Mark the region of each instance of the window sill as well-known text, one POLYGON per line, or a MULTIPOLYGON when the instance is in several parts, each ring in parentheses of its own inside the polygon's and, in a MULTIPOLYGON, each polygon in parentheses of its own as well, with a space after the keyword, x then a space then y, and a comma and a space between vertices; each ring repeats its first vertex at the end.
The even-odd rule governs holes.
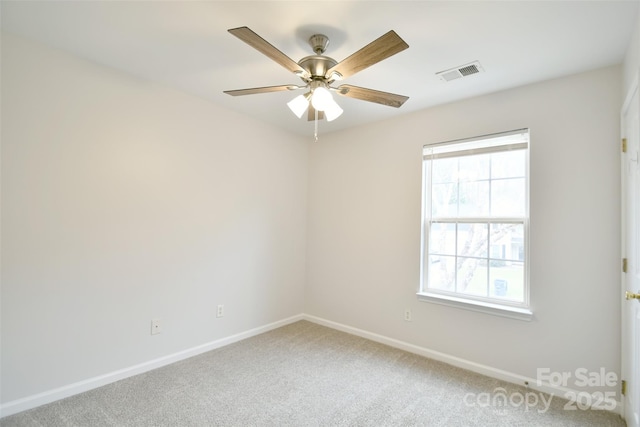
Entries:
POLYGON ((419 300, 473 311, 525 321, 531 321, 533 318, 533 312, 529 309, 507 306, 484 302, 468 300, 461 298, 426 292, 419 292, 417 295, 419 300))

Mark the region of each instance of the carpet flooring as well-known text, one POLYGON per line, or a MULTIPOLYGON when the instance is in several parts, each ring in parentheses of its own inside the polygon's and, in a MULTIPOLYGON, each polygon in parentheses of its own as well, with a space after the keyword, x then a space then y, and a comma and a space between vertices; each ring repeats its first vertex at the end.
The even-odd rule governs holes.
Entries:
POLYGON ((618 415, 602 410, 564 410, 565 400, 535 392, 358 337, 305 321, 299 322, 127 379, 46 405, 1 419, 0 425, 8 427, 33 426, 293 426, 439 426, 445 427, 498 426, 565 426, 588 427, 625 426, 624 422, 618 415))

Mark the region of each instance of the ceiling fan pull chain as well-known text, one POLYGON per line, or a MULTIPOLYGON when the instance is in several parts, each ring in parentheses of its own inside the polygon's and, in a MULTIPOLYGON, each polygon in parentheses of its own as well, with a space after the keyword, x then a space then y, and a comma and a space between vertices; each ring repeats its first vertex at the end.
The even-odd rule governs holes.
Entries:
POLYGON ((315 130, 314 134, 315 142, 318 142, 318 111, 316 108, 315 113, 315 130))

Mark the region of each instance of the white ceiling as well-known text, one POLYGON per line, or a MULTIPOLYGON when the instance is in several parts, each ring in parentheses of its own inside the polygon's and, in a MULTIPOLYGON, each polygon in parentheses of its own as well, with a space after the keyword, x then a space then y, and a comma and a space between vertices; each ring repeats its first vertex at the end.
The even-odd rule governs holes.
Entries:
POLYGON ((330 43, 325 54, 340 61, 393 28, 409 44, 409 48, 343 81, 349 84, 410 96, 409 100, 399 109, 342 97, 335 98, 346 112, 332 123, 320 122, 320 132, 325 133, 392 117, 448 102, 622 62, 638 15, 638 1, 256 1, 135 1, 4 1, 0 3, 2 29, 63 49, 84 58, 197 95, 223 107, 241 112, 295 133, 309 135, 313 133, 313 123, 295 117, 284 104, 300 92, 283 92, 234 97, 224 94, 222 90, 300 83, 300 79, 226 31, 233 28, 246 25, 295 61, 312 54, 306 39, 315 32, 329 35, 330 43), (484 73, 444 83, 434 73, 478 60, 484 68, 484 73))

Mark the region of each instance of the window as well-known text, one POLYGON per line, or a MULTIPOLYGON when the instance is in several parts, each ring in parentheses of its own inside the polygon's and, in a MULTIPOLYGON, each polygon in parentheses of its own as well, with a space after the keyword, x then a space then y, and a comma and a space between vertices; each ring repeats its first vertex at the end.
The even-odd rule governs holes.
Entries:
POLYGON ((464 140, 425 145, 423 152, 423 217, 421 283, 419 297, 428 301, 464 307, 522 319, 530 319, 528 283, 528 163, 529 131, 525 129, 464 140))

